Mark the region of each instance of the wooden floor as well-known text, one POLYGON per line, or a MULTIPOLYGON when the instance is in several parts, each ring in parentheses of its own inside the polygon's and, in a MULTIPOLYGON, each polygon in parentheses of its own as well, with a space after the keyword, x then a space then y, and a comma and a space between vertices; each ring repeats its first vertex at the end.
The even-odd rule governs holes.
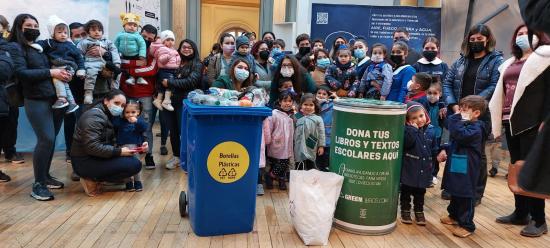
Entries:
MULTIPOLYGON (((186 175, 179 170, 168 171, 159 166, 156 170, 143 172, 144 192, 128 193, 121 191, 108 192, 98 197, 89 198, 85 195, 79 183, 69 180, 70 169, 64 161, 64 153, 57 153, 54 160, 51 173, 66 183, 66 189, 55 190, 55 201, 37 202, 29 196, 33 177, 30 154, 24 154, 27 161, 24 165, 13 165, 1 162, 0 169, 12 176, 13 181, 0 184, 0 247, 193 247, 302 247, 303 243, 295 232, 289 219, 287 193, 273 190, 258 198, 254 231, 250 233, 207 238, 197 237, 191 230, 188 219, 180 218, 178 210, 178 195, 186 186, 186 175)), ((513 198, 506 185, 504 177, 505 172, 501 172, 496 178, 489 178, 486 195, 481 206, 476 208, 475 222, 478 228, 473 236, 463 239, 453 237, 448 228, 439 223, 439 216, 446 213, 447 202, 441 199, 437 188, 430 189, 426 196, 426 215, 428 223, 426 227, 399 224, 393 233, 383 236, 363 236, 351 234, 335 229, 331 232, 329 247, 500 247, 550 247, 550 234, 539 238, 525 238, 519 235, 521 227, 501 225, 494 222, 495 217, 510 213, 513 209, 513 198)), ((157 164, 162 165, 171 157, 157 155, 155 157, 157 164)))

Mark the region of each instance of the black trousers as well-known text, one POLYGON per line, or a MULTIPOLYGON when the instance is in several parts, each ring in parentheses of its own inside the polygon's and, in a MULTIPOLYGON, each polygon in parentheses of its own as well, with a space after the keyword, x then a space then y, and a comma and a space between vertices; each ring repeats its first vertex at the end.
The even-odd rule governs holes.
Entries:
POLYGON ((411 207, 411 197, 413 198, 414 210, 414 212, 423 212, 424 201, 424 197, 426 192, 426 188, 421 188, 413 187, 401 184, 401 188, 400 199, 401 211, 410 211, 411 207))
POLYGON ((1 145, 0 149, 4 152, 4 156, 7 158, 11 157, 15 155, 16 151, 15 147, 17 139, 17 130, 19 113, 19 109, 16 107, 10 107, 9 110, 8 116, 0 119, 0 139, 1 145))
MULTIPOLYGON (((180 156, 180 131, 182 119, 182 110, 183 106, 182 99, 179 99, 178 101, 172 100, 172 106, 174 107, 174 111, 161 111, 160 113, 163 119, 165 120, 168 127, 172 149, 173 156, 178 157, 180 156)), ((186 158, 181 158, 184 159, 186 158)))
POLYGON ((316 159, 316 164, 320 171, 329 171, 330 155, 330 147, 325 147, 323 155, 317 156, 316 159))
POLYGON ((72 165, 73 169, 79 177, 90 179, 96 181, 106 181, 110 182, 115 181, 119 181, 135 175, 141 170, 141 163, 135 156, 130 156, 128 157, 100 158, 96 157, 72 157, 72 165))
POLYGON ((295 165, 295 169, 298 170, 304 170, 317 169, 317 168, 314 161, 308 160, 306 160, 302 162, 296 162, 295 165))
MULTIPOLYGON (((524 160, 531 149, 537 135, 537 128, 533 129, 515 136, 511 135, 510 125, 504 124, 508 147, 510 154, 510 159, 511 163, 515 163, 519 160, 524 160)), ((514 194, 515 208, 514 213, 518 218, 526 217, 529 213, 538 226, 545 222, 545 200, 537 198, 514 194)))
POLYGON ((71 148, 73 137, 74 132, 76 125, 76 124, 82 113, 84 106, 80 104, 80 108, 75 111, 75 112, 68 114, 67 113, 64 117, 64 130, 66 149, 66 154, 69 155, 71 148))
POLYGON ((459 226, 471 232, 475 231, 475 225, 473 221, 475 211, 474 200, 473 198, 469 198, 452 196, 451 197, 450 203, 447 209, 449 215, 452 219, 457 221, 459 226))
POLYGON ((486 186, 488 174, 487 163, 487 158, 485 150, 486 140, 485 142, 485 138, 482 144, 482 152, 479 176, 476 188, 476 200, 481 200, 483 197, 486 186))

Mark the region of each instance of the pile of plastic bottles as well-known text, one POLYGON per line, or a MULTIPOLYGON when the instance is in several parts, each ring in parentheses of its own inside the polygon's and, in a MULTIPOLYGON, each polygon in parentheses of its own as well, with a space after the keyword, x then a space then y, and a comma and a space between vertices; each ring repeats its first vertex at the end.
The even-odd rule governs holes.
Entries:
POLYGON ((206 92, 198 89, 193 91, 188 94, 188 99, 193 103, 202 105, 217 106, 231 106, 254 107, 264 107, 269 101, 269 97, 265 89, 251 86, 242 91, 230 90, 213 87, 209 88, 206 92))

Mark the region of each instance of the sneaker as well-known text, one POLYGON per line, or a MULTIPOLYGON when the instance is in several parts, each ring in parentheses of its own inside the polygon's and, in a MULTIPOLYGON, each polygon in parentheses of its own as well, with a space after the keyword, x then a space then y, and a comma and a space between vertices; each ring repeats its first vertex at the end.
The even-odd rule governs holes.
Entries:
POLYGON ((78 175, 73 171, 71 174, 71 180, 74 181, 78 181, 80 180, 80 176, 78 175))
POLYGON ((498 223, 502 224, 521 225, 528 225, 530 220, 530 216, 528 215, 522 218, 518 216, 514 213, 511 214, 506 216, 497 217, 495 221, 498 223))
POLYGON ((72 162, 71 158, 69 154, 66 154, 66 163, 71 164, 72 162))
POLYGON ((165 164, 166 169, 170 170, 174 169, 179 166, 179 163, 180 161, 178 157, 172 157, 166 164, 166 166, 165 164))
POLYGON ((11 179, 8 175, 4 173, 0 170, 0 182, 7 182, 11 181, 11 179))
POLYGON ((49 176, 46 180, 45 183, 49 189, 60 189, 64 187, 64 183, 58 180, 57 178, 49 176))
POLYGON ((141 181, 134 181, 134 188, 136 192, 141 192, 143 190, 143 186, 141 181))
POLYGON ((145 159, 145 169, 151 170, 156 168, 156 165, 153 158, 152 154, 148 154, 150 153, 146 154, 145 159))
POLYGON ((461 238, 465 238, 473 234, 473 232, 469 231, 462 227, 458 226, 452 230, 453 235, 461 238))
POLYGON ((93 95, 85 95, 84 98, 83 103, 86 104, 92 104, 93 102, 93 95))
POLYGON ((126 185, 125 191, 130 192, 131 192, 135 191, 134 184, 133 182, 128 182, 124 185, 126 185))
POLYGON ((424 226, 426 225, 426 220, 423 212, 415 212, 415 222, 417 225, 424 226))
POLYGON ((160 149, 160 155, 168 155, 168 148, 167 150, 166 146, 161 146, 160 149))
POLYGON ((144 85, 148 85, 148 83, 144 78, 140 77, 139 77, 136 82, 137 84, 144 85))
POLYGON ((405 224, 412 224, 413 222, 411 218, 411 214, 410 210, 402 210, 401 213, 401 222, 405 224))
POLYGON ((14 164, 20 164, 25 162, 24 158, 21 153, 16 152, 15 154, 10 156, 6 156, 6 162, 10 162, 14 164))
POLYGON ((270 190, 274 188, 273 185, 273 179, 270 175, 270 173, 265 173, 264 177, 266 188, 270 190))
POLYGON ((70 114, 74 112, 78 109, 79 109, 79 105, 75 104, 69 104, 67 110, 66 109, 66 114, 70 114))
POLYGON ((257 184, 257 195, 260 196, 264 195, 265 194, 264 189, 262 184, 257 184))
POLYGON ((451 195, 445 190, 443 190, 441 194, 441 198, 445 200, 451 200, 451 195))
POLYGON ((279 181, 279 190, 287 190, 286 182, 285 178, 280 178, 279 181))
POLYGON ((65 107, 69 105, 69 103, 64 99, 58 98, 54 104, 52 106, 53 109, 60 109, 65 107))
POLYGON ((163 101, 159 99, 155 99, 154 101, 153 99, 153 105, 158 109, 162 111, 163 109, 162 102, 163 101))
POLYGON ((134 77, 130 76, 125 82, 126 84, 131 85, 135 85, 135 81, 134 77))
POLYGON ((498 169, 494 167, 490 169, 489 172, 489 176, 491 177, 495 177, 497 175, 498 171, 498 169))
POLYGON ((449 225, 458 225, 458 222, 450 217, 451 216, 446 215, 441 217, 440 216, 440 221, 442 224, 449 225))
POLYGON ((45 184, 39 182, 35 182, 34 184, 33 182, 31 196, 37 200, 42 201, 46 201, 53 200, 54 198, 54 196, 49 190, 45 184))
POLYGON ((522 236, 531 237, 539 237, 543 235, 544 234, 548 233, 547 223, 544 223, 538 227, 536 226, 536 222, 532 220, 531 220, 529 224, 526 227, 522 229, 520 233, 522 236))
POLYGON ((165 102, 167 101, 161 103, 162 107, 163 108, 169 111, 174 111, 174 109, 171 103, 172 102, 165 102))

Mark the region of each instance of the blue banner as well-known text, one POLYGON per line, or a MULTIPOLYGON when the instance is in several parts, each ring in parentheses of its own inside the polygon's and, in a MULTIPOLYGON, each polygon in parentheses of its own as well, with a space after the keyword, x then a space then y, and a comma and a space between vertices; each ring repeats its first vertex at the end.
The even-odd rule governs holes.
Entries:
POLYGON ((378 6, 356 5, 324 4, 318 4, 312 3, 311 37, 314 39, 319 38, 325 40, 327 49, 331 49, 335 39, 340 36, 352 41, 357 37, 362 37, 366 39, 370 46, 375 43, 383 43, 390 49, 393 42, 393 31, 399 27, 406 27, 411 36, 409 45, 418 51, 422 51, 422 43, 426 36, 434 36, 441 40, 441 8, 435 8, 410 7, 398 6, 378 6))

